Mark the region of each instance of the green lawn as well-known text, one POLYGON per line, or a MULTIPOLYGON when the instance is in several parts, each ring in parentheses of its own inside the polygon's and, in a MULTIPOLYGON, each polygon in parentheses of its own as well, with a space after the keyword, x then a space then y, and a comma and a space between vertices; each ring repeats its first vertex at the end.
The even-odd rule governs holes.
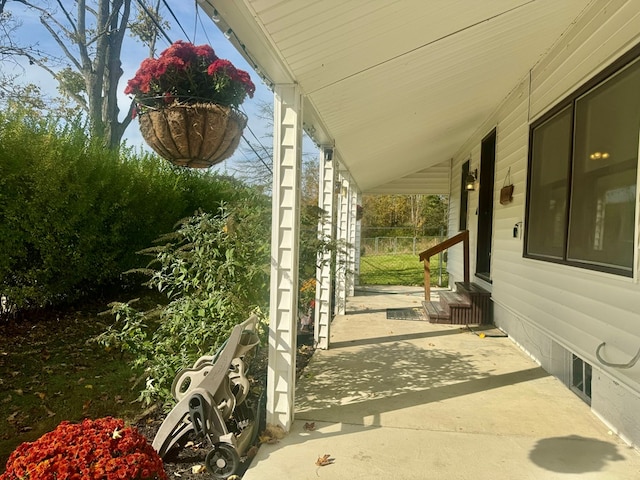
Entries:
MULTIPOLYGON (((360 285, 424 285, 424 270, 423 263, 419 261, 417 255, 409 254, 402 255, 388 255, 366 256, 361 257, 360 262, 360 285)), ((431 285, 438 285, 438 256, 431 257, 430 265, 431 271, 431 285)), ((448 275, 446 272, 446 263, 443 263, 443 285, 448 285, 448 275)))

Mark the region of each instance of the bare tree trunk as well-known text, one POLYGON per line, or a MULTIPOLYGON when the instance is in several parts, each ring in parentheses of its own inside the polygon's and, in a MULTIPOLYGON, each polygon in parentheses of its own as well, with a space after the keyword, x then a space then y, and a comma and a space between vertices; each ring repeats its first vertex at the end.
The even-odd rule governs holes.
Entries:
MULTIPOLYGON (((47 54, 31 47, 22 47, 12 46, 10 54, 27 57, 31 63, 36 64, 50 73, 59 83, 63 91, 87 112, 91 133, 94 137, 103 139, 105 146, 111 149, 118 149, 126 128, 130 123, 134 106, 132 101, 125 117, 119 121, 120 110, 118 106, 118 84, 122 75, 121 60, 122 46, 128 26, 131 12, 131 0, 96 0, 88 5, 86 0, 76 0, 77 9, 74 17, 67 9, 68 0, 55 0, 61 14, 56 18, 48 9, 28 0, 14 0, 39 13, 41 22, 48 31, 66 57, 71 67, 64 71, 57 71, 51 67, 47 54), (81 76, 84 82, 84 91, 69 91, 64 88, 66 80, 73 74, 81 76), (95 17, 95 21, 87 22, 87 12, 95 17)), ((7 0, 0 0, 0 13, 4 10, 7 0)))
POLYGON ((421 210, 422 199, 422 195, 410 195, 410 206, 411 224, 413 228, 413 234, 414 238, 417 237, 421 222, 420 214, 421 210))

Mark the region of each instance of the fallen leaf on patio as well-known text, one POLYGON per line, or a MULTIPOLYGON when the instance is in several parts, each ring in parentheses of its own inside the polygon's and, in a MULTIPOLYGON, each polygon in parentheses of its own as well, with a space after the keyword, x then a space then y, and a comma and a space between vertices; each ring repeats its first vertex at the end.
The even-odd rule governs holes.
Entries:
POLYGON ((15 389, 14 392, 19 395, 23 395, 23 390, 21 389, 15 389))
POLYGON ((203 465, 196 465, 192 466, 192 473, 195 474, 203 473, 206 469, 207 468, 203 465))
POLYGON ((246 454, 247 458, 250 459, 254 458, 257 454, 258 453, 258 449, 255 445, 250 448, 249 449, 246 454))
POLYGON ((35 392, 36 397, 37 395, 42 401, 46 397, 46 393, 42 392, 35 392))
POLYGON ((269 444, 273 444, 278 442, 278 440, 272 438, 267 435, 260 435, 258 438, 259 443, 262 444, 264 443, 269 444))
POLYGON ((280 439, 284 438, 285 434, 284 430, 280 426, 274 425, 269 424, 260 436, 259 438, 259 442, 262 443, 272 444, 277 443, 280 439))
POLYGON ((330 457, 330 454, 326 454, 323 456, 318 458, 315 462, 317 466, 326 466, 332 464, 334 461, 334 459, 330 457))
POLYGON ((84 388, 89 389, 93 389, 93 385, 89 384, 88 384, 84 386, 86 387, 84 388))
POLYGON ((315 422, 306 422, 304 425, 303 429, 306 431, 314 431, 315 429, 315 422))

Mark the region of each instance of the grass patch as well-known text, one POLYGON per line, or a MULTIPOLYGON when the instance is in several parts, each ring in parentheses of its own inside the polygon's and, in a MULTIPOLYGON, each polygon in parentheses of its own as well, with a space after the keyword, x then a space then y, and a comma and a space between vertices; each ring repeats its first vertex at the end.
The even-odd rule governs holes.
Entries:
MULTIPOLYGON (((424 268, 422 262, 419 261, 417 256, 412 254, 403 254, 401 255, 387 255, 365 256, 361 257, 359 277, 361 285, 424 285, 424 268)), ((438 285, 438 256, 433 256, 430 261, 431 275, 431 285, 438 285)), ((443 265, 443 286, 448 284, 448 273, 446 273, 446 262, 443 265)))
POLYGON ((89 311, 48 312, 45 316, 15 325, 0 325, 0 472, 4 471, 7 458, 17 445, 26 441, 32 441, 54 428, 63 420, 78 421, 84 418, 95 418, 109 415, 131 420, 142 411, 141 403, 135 402, 141 385, 134 385, 143 372, 131 369, 127 357, 117 353, 110 353, 88 340, 102 331, 111 320, 110 316, 97 316, 98 310, 107 310, 103 303, 89 311))

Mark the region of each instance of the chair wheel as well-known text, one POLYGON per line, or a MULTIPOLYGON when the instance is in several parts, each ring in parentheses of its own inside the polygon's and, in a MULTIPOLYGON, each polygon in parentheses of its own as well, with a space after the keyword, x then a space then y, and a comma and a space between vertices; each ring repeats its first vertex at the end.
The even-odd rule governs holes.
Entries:
POLYGON ((205 465, 207 469, 215 478, 222 479, 226 479, 235 473, 238 469, 240 461, 240 457, 232 445, 225 443, 216 443, 211 451, 207 455, 205 459, 205 465))

